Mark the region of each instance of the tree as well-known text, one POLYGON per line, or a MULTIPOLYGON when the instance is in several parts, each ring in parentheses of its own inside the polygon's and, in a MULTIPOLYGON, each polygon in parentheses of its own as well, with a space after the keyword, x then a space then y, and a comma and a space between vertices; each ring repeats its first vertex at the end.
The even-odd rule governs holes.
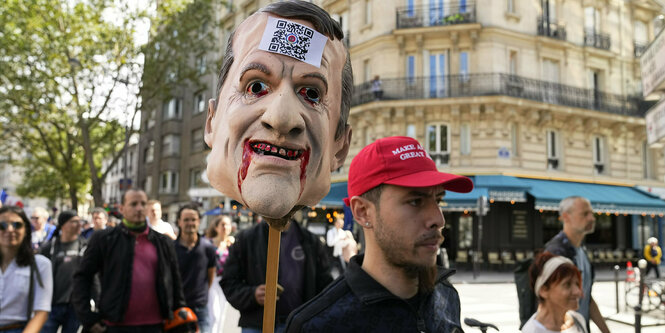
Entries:
POLYGON ((122 0, 6 0, 0 10, 0 142, 5 150, 13 149, 28 157, 17 163, 28 168, 21 191, 29 196, 38 194, 50 198, 62 196, 58 191, 67 191, 73 208, 77 207, 78 198, 89 184, 95 205, 102 206, 102 186, 106 177, 121 157, 127 144, 126 136, 134 132, 133 124, 140 108, 166 98, 179 84, 197 84, 199 75, 193 65, 191 50, 211 49, 214 7, 218 0, 156 0, 147 8, 137 8, 134 1, 122 0), (147 45, 138 45, 134 32, 149 23, 152 27, 151 40, 147 45), (102 158, 111 157, 112 162, 103 169, 102 158), (51 178, 53 185, 43 186, 51 178), (211 26, 202 31, 201 26, 211 26))

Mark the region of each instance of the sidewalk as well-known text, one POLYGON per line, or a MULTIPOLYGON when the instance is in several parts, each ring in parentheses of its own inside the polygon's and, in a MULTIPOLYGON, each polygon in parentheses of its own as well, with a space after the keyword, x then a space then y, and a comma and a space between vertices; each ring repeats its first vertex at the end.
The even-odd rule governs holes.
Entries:
MULTIPOLYGON (((474 279, 472 270, 461 269, 456 271, 456 273, 449 279, 453 283, 480 283, 484 284, 491 283, 514 283, 514 276, 511 270, 496 271, 484 270, 479 271, 475 279, 474 279)), ((615 273, 613 269, 609 268, 595 269, 595 281, 598 282, 615 281, 615 273)), ((618 271, 618 278, 620 282, 626 279, 626 272, 624 268, 618 271)))

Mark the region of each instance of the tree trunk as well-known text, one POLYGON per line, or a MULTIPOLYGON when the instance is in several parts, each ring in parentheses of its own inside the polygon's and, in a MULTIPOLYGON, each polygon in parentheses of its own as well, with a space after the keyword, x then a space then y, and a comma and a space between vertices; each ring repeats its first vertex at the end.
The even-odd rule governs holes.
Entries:
POLYGON ((68 187, 69 187, 69 193, 71 204, 71 209, 78 211, 78 200, 76 187, 72 184, 70 183, 68 187))
POLYGON ((92 194, 95 207, 103 207, 102 191, 102 187, 103 179, 100 179, 97 168, 94 162, 94 158, 90 140, 89 126, 88 122, 83 119, 80 119, 79 124, 81 131, 83 142, 83 147, 85 154, 85 158, 87 162, 90 173, 92 189, 92 194))

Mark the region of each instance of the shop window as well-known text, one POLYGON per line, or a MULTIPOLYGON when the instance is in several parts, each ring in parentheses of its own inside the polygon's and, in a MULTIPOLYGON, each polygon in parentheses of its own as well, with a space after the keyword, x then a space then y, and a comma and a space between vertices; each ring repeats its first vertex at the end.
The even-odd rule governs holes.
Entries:
POLYGON ((472 244, 473 236, 473 217, 470 215, 463 215, 459 217, 458 238, 458 249, 467 249, 471 248, 472 244))

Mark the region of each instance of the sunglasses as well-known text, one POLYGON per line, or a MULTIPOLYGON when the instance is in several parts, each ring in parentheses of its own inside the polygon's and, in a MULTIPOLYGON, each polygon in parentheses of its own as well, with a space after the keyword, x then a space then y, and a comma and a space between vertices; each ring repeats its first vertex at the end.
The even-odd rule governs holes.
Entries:
POLYGON ((14 230, 19 230, 17 229, 23 228, 24 224, 22 221, 17 221, 11 222, 1 221, 0 224, 0 231, 6 231, 10 225, 12 226, 14 230))

